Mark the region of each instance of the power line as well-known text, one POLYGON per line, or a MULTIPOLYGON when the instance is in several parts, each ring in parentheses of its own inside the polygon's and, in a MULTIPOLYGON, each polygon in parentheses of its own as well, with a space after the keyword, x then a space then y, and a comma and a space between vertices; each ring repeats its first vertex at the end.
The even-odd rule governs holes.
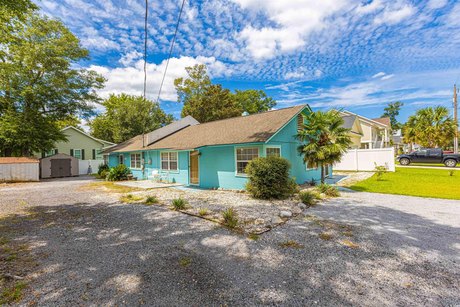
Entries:
POLYGON ((170 59, 172 54, 176 38, 180 22, 184 6, 186 0, 183 0, 182 3, 179 14, 175 30, 173 38, 171 44, 168 57, 167 60, 166 65, 162 79, 160 86, 159 91, 157 98, 157 102, 159 102, 160 97, 165 78, 169 64, 170 59))

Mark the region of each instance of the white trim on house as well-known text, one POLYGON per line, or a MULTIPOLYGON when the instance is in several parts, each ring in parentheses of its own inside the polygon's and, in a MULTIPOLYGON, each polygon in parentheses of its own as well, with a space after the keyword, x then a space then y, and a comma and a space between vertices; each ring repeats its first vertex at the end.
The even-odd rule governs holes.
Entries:
POLYGON ((178 151, 160 151, 160 156, 159 154, 160 162, 160 171, 164 172, 173 173, 179 173, 179 156, 178 151), (171 161, 169 153, 175 153, 176 155, 176 167, 178 167, 174 170, 171 170, 170 167, 171 161), (167 159, 168 165, 168 169, 163 169, 162 160, 162 155, 163 153, 167 153, 168 155, 168 161, 167 159))
POLYGON ((280 157, 284 156, 282 154, 282 150, 281 145, 268 145, 264 146, 264 151, 265 157, 268 157, 267 153, 267 149, 279 149, 279 157, 280 157))
POLYGON ((140 152, 133 152, 135 153, 130 153, 130 168, 136 170, 141 170, 142 168, 142 153, 140 152), (135 158, 134 160, 135 164, 134 168, 133 166, 133 155, 135 156, 139 155, 139 159, 135 158), (139 167, 136 167, 137 162, 139 162, 139 167))
POLYGON ((289 120, 280 128, 269 138, 263 143, 267 143, 281 131, 293 120, 297 120, 297 116, 302 113, 305 109, 308 109, 311 113, 312 111, 312 110, 308 104, 307 104, 300 110, 289 120))
MULTIPOLYGON (((255 146, 235 146, 234 149, 235 170, 235 176, 238 177, 247 177, 247 174, 243 173, 238 173, 238 165, 237 150, 240 149, 256 149, 257 151, 257 157, 260 157, 260 152, 259 147, 255 146)), ((248 162, 248 163, 252 160, 240 160, 240 162, 248 162)))

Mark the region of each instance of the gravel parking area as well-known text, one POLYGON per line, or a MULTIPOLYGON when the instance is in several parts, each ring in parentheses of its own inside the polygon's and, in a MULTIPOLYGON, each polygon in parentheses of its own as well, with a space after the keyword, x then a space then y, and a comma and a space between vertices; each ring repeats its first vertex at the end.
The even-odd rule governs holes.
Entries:
MULTIPOLYGON (((282 226, 261 235, 257 241, 232 232, 213 223, 169 210, 165 207, 118 203, 119 195, 82 188, 89 180, 68 179, 30 184, 0 186, 0 214, 11 214, 0 219, 0 233, 15 243, 29 246, 22 253, 28 253, 33 260, 33 264, 20 271, 28 285, 20 304, 57 305, 144 305, 314 305, 324 306, 339 305, 384 306, 405 305, 460 305, 459 230, 459 214, 460 202, 440 200, 426 201, 420 198, 345 192, 343 196, 308 209, 282 226), (11 215, 16 209, 19 214, 11 215)), ((3 273, 14 268, 4 266, 3 273)))

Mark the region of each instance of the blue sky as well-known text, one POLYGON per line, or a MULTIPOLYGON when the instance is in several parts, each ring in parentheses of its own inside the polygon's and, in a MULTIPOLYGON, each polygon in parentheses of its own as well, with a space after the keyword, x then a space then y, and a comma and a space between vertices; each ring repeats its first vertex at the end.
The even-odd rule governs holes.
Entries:
MULTIPOLYGON (((291 0, 287 1, 269 0, 187 0, 174 51, 169 67, 161 99, 162 108, 178 117, 181 107, 176 101, 173 79, 185 75, 184 67, 205 62, 214 81, 232 89, 261 88, 278 101, 278 108, 307 102, 314 108, 343 108, 368 117, 380 117, 386 103, 398 100, 405 103, 401 116, 402 120, 419 108, 436 105, 452 106, 452 84, 460 81, 460 2, 451 0, 427 0, 423 1, 397 0, 291 0)), ((45 14, 61 19, 81 40, 82 45, 90 50, 91 59, 80 64, 97 71, 108 79, 106 86, 100 93, 104 97, 111 93, 141 94, 143 79, 142 67, 144 0, 66 0, 54 1, 42 0, 37 2, 45 14)), ((148 74, 148 96, 155 100, 182 0, 150 0, 149 19, 148 74)))

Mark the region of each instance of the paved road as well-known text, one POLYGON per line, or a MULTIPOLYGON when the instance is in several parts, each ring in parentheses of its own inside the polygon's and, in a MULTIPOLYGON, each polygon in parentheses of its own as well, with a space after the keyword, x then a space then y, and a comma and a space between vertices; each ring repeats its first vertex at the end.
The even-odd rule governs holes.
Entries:
POLYGON ((460 305, 459 230, 459 202, 365 193, 345 193, 342 197, 306 210, 304 216, 300 216, 260 237, 256 242, 206 221, 171 211, 162 207, 118 204, 116 196, 84 189, 87 180, 67 180, 0 187, 0 212, 5 207, 8 214, 15 209, 30 213, 0 219, 0 233, 19 243, 29 245, 31 254, 38 265, 24 268, 29 286, 23 304, 34 303, 41 305, 204 305, 312 305, 327 306, 336 305, 383 306, 406 305, 460 305))
POLYGON ((414 168, 429 169, 433 169, 450 170, 460 170, 460 167, 455 167, 451 168, 443 166, 429 166, 411 165, 406 166, 400 165, 396 165, 397 168, 414 168))

